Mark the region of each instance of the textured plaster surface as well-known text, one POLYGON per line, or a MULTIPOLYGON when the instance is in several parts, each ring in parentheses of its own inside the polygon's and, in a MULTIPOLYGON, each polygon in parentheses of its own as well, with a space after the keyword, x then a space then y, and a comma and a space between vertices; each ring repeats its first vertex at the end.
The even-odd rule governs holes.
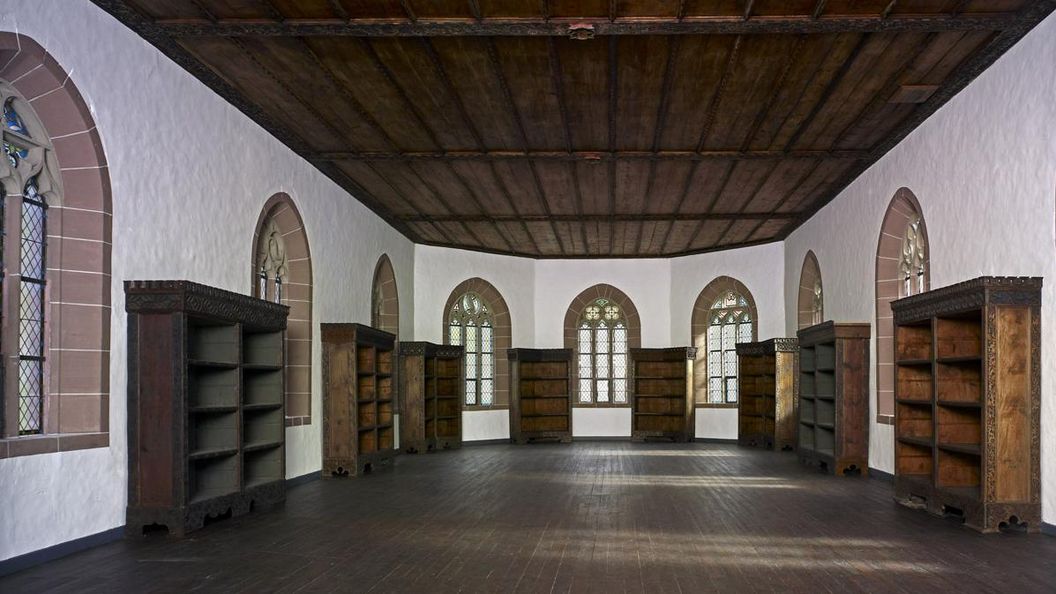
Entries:
MULTIPOLYGON (((104 12, 84 0, 5 0, 0 11, 0 29, 29 35, 48 50, 67 71, 92 111, 109 162, 114 208, 110 408, 111 446, 106 448, 0 460, 0 560, 123 525, 126 500, 126 320, 121 282, 127 279, 188 279, 242 293, 249 293, 253 227, 266 200, 276 192, 286 191, 297 204, 305 223, 314 265, 314 321, 370 321, 370 291, 374 268, 382 251, 389 254, 395 270, 403 307, 400 326, 408 336, 413 330, 413 245, 359 203, 227 103, 104 12)), ((287 429, 287 476, 294 477, 319 469, 321 461, 321 402, 318 335, 313 350, 313 424, 287 429)))
MULTIPOLYGON (((818 258, 824 281, 826 318, 874 324, 871 378, 872 406, 875 414, 875 258, 880 226, 890 200, 901 186, 911 189, 921 204, 930 242, 931 286, 937 288, 983 275, 1044 276, 1042 320, 1042 479, 1043 521, 1056 523, 1056 417, 1053 395, 1056 385, 1056 366, 1051 355, 1056 341, 1056 251, 1054 247, 1054 195, 1056 191, 1056 16, 1050 16, 969 86, 860 177, 785 242, 786 322, 790 333, 795 327, 798 278, 806 251, 813 248, 818 258)), ((870 435, 870 467, 893 472, 893 427, 874 423, 870 435)))

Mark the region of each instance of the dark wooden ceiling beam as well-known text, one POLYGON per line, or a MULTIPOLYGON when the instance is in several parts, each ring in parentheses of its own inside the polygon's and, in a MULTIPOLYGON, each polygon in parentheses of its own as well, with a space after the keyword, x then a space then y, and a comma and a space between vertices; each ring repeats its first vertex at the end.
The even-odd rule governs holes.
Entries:
POLYGON ((811 19, 818 19, 824 11, 828 0, 818 0, 812 13, 811 19))
POLYGON ((583 214, 579 215, 567 214, 529 215, 406 215, 396 216, 398 220, 408 223, 429 222, 521 222, 640 222, 716 221, 759 220, 790 220, 800 218, 805 213, 799 212, 776 213, 770 212, 720 212, 718 213, 681 213, 671 214, 667 213, 613 214, 583 214))
POLYGON ((710 161, 772 160, 802 158, 854 160, 867 160, 876 156, 873 151, 851 150, 732 150, 679 151, 660 150, 656 151, 470 151, 428 152, 360 152, 344 151, 308 152, 303 155, 310 161, 391 161, 403 162, 424 161, 476 161, 495 162, 524 160, 596 163, 616 161, 687 161, 691 162, 710 161))
MULTIPOLYGON (((462 18, 428 19, 419 18, 393 19, 269 19, 247 18, 211 20, 204 18, 156 19, 152 25, 172 37, 266 36, 340 36, 369 37, 474 36, 568 36, 571 24, 591 25, 596 36, 649 35, 754 34, 812 34, 894 32, 998 31, 1015 28, 1023 18, 1015 13, 990 13, 986 14, 937 15, 881 16, 756 16, 746 20, 743 16, 686 17, 680 20, 676 17, 623 17, 611 20, 607 17, 538 19, 462 18)), ((96 0, 105 5, 106 0, 96 0)))

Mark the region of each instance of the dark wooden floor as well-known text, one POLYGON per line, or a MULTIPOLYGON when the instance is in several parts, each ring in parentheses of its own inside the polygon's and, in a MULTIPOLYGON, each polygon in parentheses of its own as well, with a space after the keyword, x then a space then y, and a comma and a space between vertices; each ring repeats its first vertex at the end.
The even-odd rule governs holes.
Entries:
POLYGON ((214 524, 184 540, 154 537, 116 542, 1 579, 0 592, 87 591, 359 592, 727 592, 1056 592, 1056 538, 1026 534, 978 535, 949 521, 893 505, 890 484, 877 480, 827 477, 798 464, 792 456, 719 445, 652 445, 588 442, 563 445, 470 447, 456 452, 400 457, 395 469, 358 479, 318 481, 291 489, 286 507, 214 524))

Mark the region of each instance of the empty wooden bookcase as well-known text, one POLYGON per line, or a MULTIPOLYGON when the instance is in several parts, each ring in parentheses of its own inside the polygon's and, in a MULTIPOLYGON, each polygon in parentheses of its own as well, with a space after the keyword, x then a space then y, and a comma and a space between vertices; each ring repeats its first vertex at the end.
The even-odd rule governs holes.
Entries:
POLYGON ((800 347, 800 391, 797 451, 801 460, 837 474, 867 474, 869 441, 869 351, 870 325, 861 323, 835 323, 830 321, 800 330, 798 336, 800 347))
POLYGON ((288 312, 285 306, 187 281, 127 281, 125 287, 128 322, 128 422, 129 466, 126 529, 129 534, 139 534, 152 525, 164 526, 177 536, 202 527, 206 518, 247 513, 252 508, 285 501, 284 334, 288 312))
POLYGON ((321 337, 323 348, 323 477, 361 474, 389 464, 395 455, 394 396, 394 357, 395 335, 364 325, 352 323, 321 323, 321 337))
POLYGON ((737 344, 739 389, 738 422, 738 442, 742 445, 790 450, 795 450, 798 408, 799 366, 799 344, 796 338, 776 338, 761 342, 737 344))
POLYGON ((630 349, 632 376, 632 441, 660 439, 682 442, 692 441, 695 433, 692 394, 693 363, 696 353, 696 347, 675 347, 671 348, 642 348, 630 349))
POLYGON ((892 302, 895 330, 895 477, 896 499, 908 506, 924 508, 933 513, 961 516, 968 527, 991 533, 1005 525, 1024 524, 1029 531, 1040 529, 1040 332, 1041 278, 983 277, 892 302))
POLYGON ((462 447, 462 408, 465 393, 464 368, 464 350, 462 346, 441 345, 425 342, 401 342, 399 350, 400 366, 399 382, 400 386, 400 446, 403 451, 413 453, 462 447))
POLYGON ((511 381, 510 430, 512 443, 524 444, 532 441, 555 440, 567 443, 572 441, 572 384, 571 371, 572 349, 532 349, 516 348, 507 350, 510 365, 511 381))

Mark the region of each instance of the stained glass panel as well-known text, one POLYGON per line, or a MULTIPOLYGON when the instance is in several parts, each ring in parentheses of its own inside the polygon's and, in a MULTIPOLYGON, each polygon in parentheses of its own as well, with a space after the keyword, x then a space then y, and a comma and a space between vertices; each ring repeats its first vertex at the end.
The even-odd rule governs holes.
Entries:
MULTIPOLYGON (((13 100, 9 99, 4 106, 4 111, 3 115, 5 127, 24 136, 30 136, 13 105, 13 100)), ((28 157, 28 150, 16 146, 6 142, 3 142, 3 149, 12 167, 17 167, 20 160, 28 157)))

